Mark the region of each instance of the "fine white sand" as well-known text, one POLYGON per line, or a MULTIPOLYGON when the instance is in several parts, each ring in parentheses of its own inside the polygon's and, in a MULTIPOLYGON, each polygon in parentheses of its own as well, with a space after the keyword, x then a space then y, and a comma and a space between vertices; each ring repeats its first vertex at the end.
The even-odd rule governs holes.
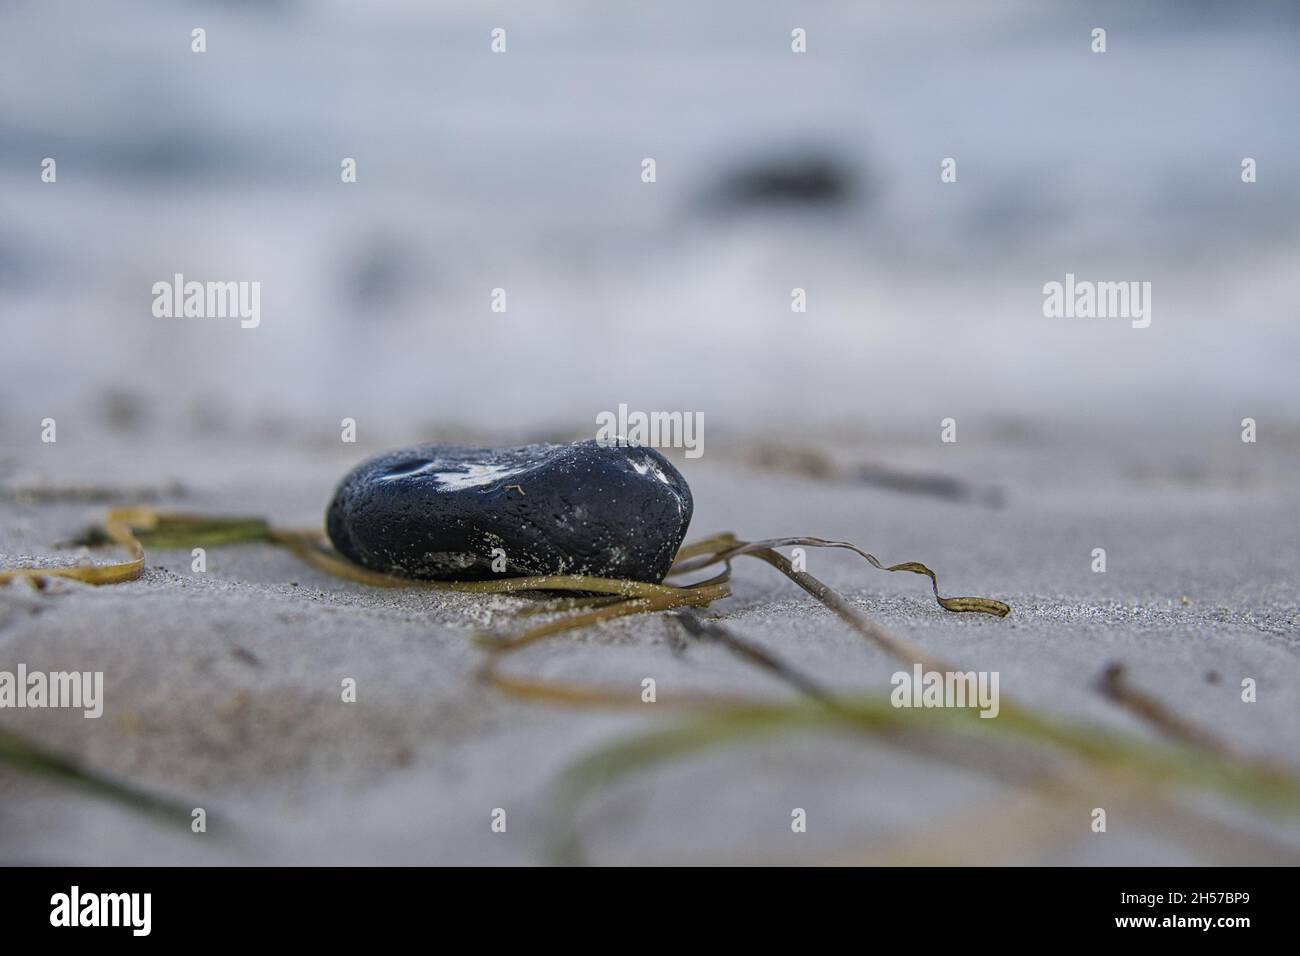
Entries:
MULTIPOLYGON (((21 583, 0 589, 0 669, 103 670, 106 702, 99 721, 64 711, 3 710, 0 725, 97 769, 208 810, 234 827, 227 837, 172 828, 55 785, 0 768, 0 861, 84 863, 544 863, 562 813, 553 786, 564 767, 601 745, 678 719, 651 703, 620 713, 519 703, 479 684, 476 630, 509 629, 518 600, 374 589, 332 579, 267 544, 210 550, 207 574, 192 573, 188 551, 154 551, 139 582, 98 588, 60 581, 39 592, 21 583), (341 702, 341 680, 356 678, 358 702, 341 702), (506 833, 490 830, 494 808, 506 810, 506 833)), ((1300 500, 1293 478, 1300 456, 1295 435, 1243 446, 1234 433, 1166 436, 1163 444, 1104 433, 1066 443, 1044 431, 969 430, 956 445, 841 440, 832 451, 839 460, 946 474, 1003 491, 1000 509, 753 467, 751 442, 719 435, 701 461, 679 461, 697 498, 691 537, 726 529, 748 537, 802 534, 854 540, 887 561, 922 560, 938 571, 944 593, 999 596, 1015 608, 1006 620, 946 613, 933 604, 923 577, 882 574, 848 553, 810 551, 807 569, 850 595, 872 619, 962 668, 999 671, 1004 699, 1145 737, 1151 731, 1097 693, 1094 682, 1109 661, 1126 663, 1131 682, 1242 752, 1295 765, 1300 754, 1296 531, 1300 500), (1258 681, 1258 702, 1241 702, 1240 682, 1258 681), (1092 549, 1106 548, 1107 572, 1092 573, 1092 549)), ((948 754, 920 755, 844 734, 809 732, 721 747, 632 775, 577 808, 578 832, 594 862, 750 862, 876 859, 902 841, 929 835, 939 859, 1072 863, 1296 862, 1300 837, 1294 825, 1206 795, 1180 798, 1214 821, 1190 825, 1101 787, 1061 807, 1046 836, 1033 837, 1008 781, 948 754), (980 830, 1008 825, 1016 838, 979 844, 980 830), (1110 808, 1106 834, 1089 832, 1092 807, 1110 808), (790 832, 794 807, 807 810, 807 833, 790 832), (987 812, 976 831, 946 821, 987 812)), ((370 447, 240 437, 239 442, 71 441, 10 453, 4 462, 0 551, 6 563, 66 555, 47 548, 100 516, 108 504, 86 498, 120 487, 119 497, 206 512, 268 515, 288 525, 318 522, 335 480, 370 447)), ((658 615, 607 625, 545 643, 512 659, 511 667, 540 677, 620 684, 637 701, 643 677, 654 677, 662 700, 687 687, 790 696, 787 688, 718 647, 702 645, 658 615)), ((760 561, 737 562, 734 596, 712 608, 727 624, 833 688, 885 694, 897 664, 760 561)))

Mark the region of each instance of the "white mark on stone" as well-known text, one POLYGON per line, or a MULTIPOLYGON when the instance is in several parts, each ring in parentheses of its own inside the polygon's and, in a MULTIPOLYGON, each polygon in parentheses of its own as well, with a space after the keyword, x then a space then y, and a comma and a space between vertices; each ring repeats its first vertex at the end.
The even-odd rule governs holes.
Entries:
POLYGON ((528 469, 498 464, 468 464, 449 468, 436 460, 405 471, 384 475, 380 480, 384 482, 425 475, 432 476, 442 487, 455 489, 487 485, 521 473, 528 469))

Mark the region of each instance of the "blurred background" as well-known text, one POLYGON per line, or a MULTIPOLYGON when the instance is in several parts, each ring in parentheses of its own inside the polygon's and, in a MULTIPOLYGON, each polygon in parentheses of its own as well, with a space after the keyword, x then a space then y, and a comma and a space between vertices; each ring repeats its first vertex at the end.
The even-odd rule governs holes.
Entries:
POLYGON ((703 410, 711 433, 787 427, 935 434, 939 418, 1234 426, 1243 416, 1298 421, 1300 126, 1293 121, 1300 76, 1300 9, 1293 3, 730 3, 611 11, 605 3, 215 2, 102 4, 9 0, 0 15, 0 315, 5 323, 0 398, 7 418, 98 412, 113 422, 167 432, 335 429, 349 415, 364 432, 481 427, 519 435, 539 427, 587 433, 603 408, 703 410), (191 279, 261 281, 262 325, 153 317, 151 284, 179 272, 191 279), (1042 285, 1065 276, 1153 283, 1153 325, 1043 317, 1042 285), (507 29, 507 54, 489 52, 492 28, 507 29), (1107 53, 1090 52, 1092 27, 1108 30, 1107 53), (956 158, 958 182, 940 183, 939 162, 956 158), (190 52, 190 30, 207 29, 207 53, 190 52), (40 161, 57 159, 57 184, 41 183, 40 161), (1241 183, 1241 159, 1257 159, 1258 182, 1241 183), (358 182, 340 182, 342 158, 357 159, 358 182), (792 28, 807 30, 807 54, 790 52, 792 28), (792 288, 807 289, 807 313, 791 313, 792 288), (657 183, 641 182, 642 158, 657 160, 657 183), (490 311, 492 289, 507 290, 507 313, 490 311))

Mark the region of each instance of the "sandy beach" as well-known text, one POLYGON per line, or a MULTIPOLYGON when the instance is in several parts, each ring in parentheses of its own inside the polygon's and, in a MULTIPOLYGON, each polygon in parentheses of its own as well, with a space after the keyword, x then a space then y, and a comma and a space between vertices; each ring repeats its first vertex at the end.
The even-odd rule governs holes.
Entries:
MULTIPOLYGON (((193 573, 188 551, 152 551, 140 581, 104 588, 57 580, 40 592, 19 581, 0 590, 0 649, 32 669, 104 671, 105 716, 93 721, 67 711, 8 710, 2 726, 85 765, 201 808, 230 825, 224 833, 195 834, 27 775, 0 770, 0 858, 6 862, 119 863, 546 863, 557 821, 556 782, 565 767, 601 746, 681 719, 665 709, 586 710, 520 702, 478 683, 476 631, 510 632, 524 599, 371 588, 331 578, 267 543, 210 550, 207 573, 193 573), (357 702, 341 702, 340 682, 356 679, 357 702), (507 811, 506 833, 489 827, 497 807, 507 811)), ((1165 449, 1114 437, 1092 454, 1039 433, 974 434, 967 445, 803 441, 802 450, 1000 490, 1000 508, 757 467, 753 443, 717 439, 702 462, 680 462, 698 502, 690 538, 725 529, 750 537, 802 534, 854 540, 887 561, 922 560, 938 571, 944 593, 997 596, 1014 606, 1007 619, 950 614, 935 606, 921 577, 882 574, 848 553, 812 551, 807 569, 849 596, 872 619, 945 660, 1001 674, 1001 694, 1042 712, 1150 738, 1152 729, 1099 694, 1095 684, 1107 663, 1123 662, 1132 682, 1242 753, 1294 765, 1299 751, 1295 527, 1300 501, 1292 480, 1300 453, 1294 439, 1244 447, 1228 436, 1185 438, 1165 449), (1258 702, 1240 701, 1242 678, 1258 681, 1258 702), (1091 571, 1093 547, 1106 547, 1107 572, 1091 571)), ((1300 860, 1300 832, 1293 822, 1200 793, 1180 796, 1224 831, 1116 808, 1106 834, 1089 833, 1087 813, 1045 837, 990 847, 960 821, 983 806, 1013 811, 1020 792, 975 766, 837 733, 810 731, 720 747, 632 774, 574 811, 587 854, 594 862, 731 863, 910 859, 960 862, 991 851, 991 861, 1101 864, 1279 862, 1300 860), (791 835, 791 807, 808 811, 807 833, 791 835)), ((316 523, 336 479, 365 447, 282 443, 195 446, 141 441, 128 459, 118 446, 40 448, 47 458, 5 459, 1 554, 68 559, 46 545, 70 538, 120 500, 96 460, 131 461, 114 483, 151 504, 214 514, 258 514, 289 525, 316 523)), ((634 701, 648 675, 664 699, 687 689, 791 697, 788 688, 716 646, 691 641, 677 623, 659 614, 599 625, 512 656, 509 669, 529 676, 623 684, 634 701)), ((898 665, 764 563, 738 560, 733 595, 707 613, 839 692, 887 692, 898 665)))
POLYGON ((730 0, 699 9, 429 2, 108 5, 17 1, 5 5, 0 41, 0 568, 122 560, 120 548, 58 549, 120 506, 143 506, 318 529, 337 481, 367 455, 428 440, 495 447, 589 439, 620 408, 703 423, 694 448, 663 448, 694 491, 690 540, 729 530, 746 539, 809 535, 857 543, 888 564, 919 560, 937 571, 944 595, 996 597, 1013 607, 1006 618, 943 611, 920 575, 883 573, 848 551, 807 550, 807 571, 845 595, 866 619, 962 672, 998 673, 1003 712, 972 736, 924 733, 887 703, 895 673, 912 671, 766 563, 737 557, 729 596, 700 614, 806 677, 804 691, 664 613, 612 621, 537 643, 505 659, 510 676, 625 690, 625 706, 578 708, 516 697, 483 682, 484 636, 519 634, 531 599, 361 585, 321 572, 267 541, 209 548, 200 572, 188 547, 150 548, 139 579, 100 588, 68 580, 0 585, 0 671, 103 673, 102 717, 70 709, 0 707, 0 758, 12 739, 163 799, 174 812, 155 816, 0 759, 0 863, 133 864, 959 863, 1194 864, 1300 863, 1294 779, 1300 774, 1300 316, 1299 14, 1294 3, 1166 4, 1024 0, 817 4, 797 11, 730 0), (693 693, 761 700, 743 716, 684 713, 672 701, 693 693))

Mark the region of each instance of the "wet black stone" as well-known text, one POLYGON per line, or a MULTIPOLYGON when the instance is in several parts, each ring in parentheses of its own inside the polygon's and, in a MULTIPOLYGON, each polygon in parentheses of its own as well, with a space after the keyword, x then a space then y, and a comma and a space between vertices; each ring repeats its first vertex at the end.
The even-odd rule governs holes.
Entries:
POLYGON ((326 513, 327 532, 337 550, 356 564, 378 571, 428 579, 471 580, 542 574, 576 574, 657 582, 664 578, 686 533, 692 513, 692 497, 683 476, 653 448, 604 446, 587 441, 568 445, 542 444, 495 450, 428 444, 387 452, 364 461, 342 480, 326 513), (493 571, 494 548, 505 551, 505 572, 493 571))

